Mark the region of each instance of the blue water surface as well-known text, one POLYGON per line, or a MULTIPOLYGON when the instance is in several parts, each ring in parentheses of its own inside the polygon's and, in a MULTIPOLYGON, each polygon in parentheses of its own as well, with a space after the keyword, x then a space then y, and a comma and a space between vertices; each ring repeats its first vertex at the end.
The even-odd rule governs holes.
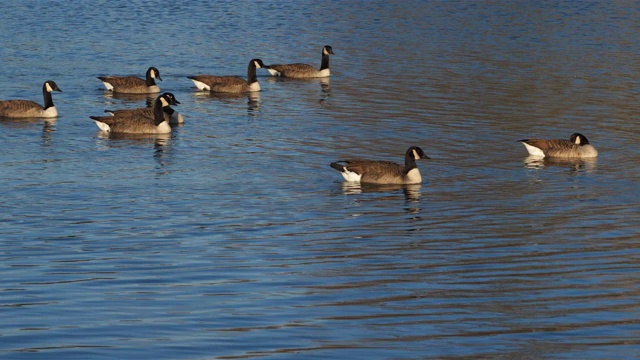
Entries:
POLYGON ((638 143, 638 67, 640 11, 637 5, 602 2, 570 2, 367 1, 189 2, 107 1, 45 2, 29 0, 4 4, 0 16, 0 99, 41 100, 42 82, 52 78, 64 92, 52 94, 60 116, 55 121, 0 119, 0 359, 465 359, 631 359, 640 357, 640 220, 640 149, 638 143), (144 107, 146 97, 124 97, 106 93, 97 75, 143 75, 150 65, 161 70, 160 89, 174 93, 186 122, 168 136, 141 138, 107 136, 88 118, 106 109, 144 107), (202 73, 245 76, 249 59, 261 58, 266 64, 304 62, 318 67, 323 44, 333 46, 330 79, 296 80, 277 79, 258 68, 261 93, 226 97, 198 93, 187 76, 202 73), (338 159, 360 157, 401 162, 405 150, 417 144, 433 159, 419 162, 424 182, 418 186, 374 187, 348 184, 327 164, 338 159), (582 132, 601 153, 597 160, 560 162, 528 158, 519 138, 567 138, 574 132, 582 132))

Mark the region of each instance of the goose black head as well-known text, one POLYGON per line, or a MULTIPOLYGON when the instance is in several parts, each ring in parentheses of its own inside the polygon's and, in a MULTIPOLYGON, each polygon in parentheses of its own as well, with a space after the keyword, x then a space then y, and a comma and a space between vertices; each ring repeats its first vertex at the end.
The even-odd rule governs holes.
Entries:
POLYGON ((55 91, 62 92, 62 91, 53 80, 47 80, 44 84, 44 88, 46 91, 50 93, 50 92, 55 91))
POLYGON ((572 142, 577 145, 585 145, 589 144, 589 142, 587 138, 583 135, 579 133, 575 133, 571 135, 570 140, 572 142))
POLYGON ((430 157, 425 154, 423 150, 419 147, 415 146, 411 146, 407 151, 406 156, 411 157, 416 160, 421 159, 430 159, 430 157))
POLYGON ((155 67, 150 67, 147 71, 147 76, 153 78, 157 78, 157 79, 162 81, 159 70, 155 67))
POLYGON ((181 103, 175 98, 174 94, 173 94, 169 92, 166 92, 161 95, 161 96, 168 104, 169 105, 177 105, 181 103))
POLYGON ((334 54, 334 53, 331 46, 327 45, 326 44, 323 48, 323 55, 325 55, 334 54))
POLYGON ((266 67, 262 60, 260 59, 255 58, 250 61, 250 66, 254 66, 257 68, 262 68, 266 67))

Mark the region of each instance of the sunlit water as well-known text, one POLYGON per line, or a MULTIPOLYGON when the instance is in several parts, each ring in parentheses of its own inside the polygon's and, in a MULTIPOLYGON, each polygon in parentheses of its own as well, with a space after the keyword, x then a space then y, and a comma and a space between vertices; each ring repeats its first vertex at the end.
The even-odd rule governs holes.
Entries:
POLYGON ((53 78, 64 92, 53 94, 60 116, 56 122, 0 120, 0 320, 0 358, 81 359, 201 359, 268 358, 287 359, 636 358, 640 357, 640 186, 638 133, 639 9, 623 4, 522 2, 498 4, 467 2, 237 2, 223 3, 114 1, 104 2, 20 2, 4 3, 0 18, 4 41, 0 49, 0 99, 27 98, 41 102, 42 81, 53 78), (167 137, 137 139, 105 137, 88 117, 109 108, 142 107, 145 99, 110 97, 95 77, 107 74, 143 74, 150 65, 161 69, 161 89, 175 93, 187 122, 167 137), (259 57, 266 63, 303 61, 318 67, 322 45, 333 46, 330 80, 290 81, 269 78, 259 69, 262 91, 258 96, 214 97, 196 93, 186 76, 201 73, 245 76, 248 59, 259 57), (425 183, 406 187, 372 187, 347 185, 327 163, 350 156, 399 161, 409 145, 420 145, 432 159, 419 162, 425 183), (518 139, 533 137, 566 138, 573 132, 583 132, 602 154, 594 161, 555 162, 529 158, 518 139))

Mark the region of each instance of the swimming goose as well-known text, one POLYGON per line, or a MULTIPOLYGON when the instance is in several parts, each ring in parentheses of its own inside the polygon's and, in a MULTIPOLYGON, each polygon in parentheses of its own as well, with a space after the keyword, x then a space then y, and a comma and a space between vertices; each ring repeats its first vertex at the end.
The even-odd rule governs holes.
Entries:
POLYGON ((218 76, 202 74, 202 75, 191 76, 187 77, 192 80, 196 87, 200 90, 208 90, 212 92, 237 93, 256 91, 260 91, 260 86, 257 79, 256 70, 265 66, 261 59, 253 59, 249 62, 248 69, 248 75, 246 80, 240 77, 234 76, 218 76))
POLYGON ((340 172, 346 181, 377 184, 418 184, 423 181, 416 163, 416 159, 430 159, 421 148, 414 146, 410 146, 406 152, 404 166, 393 162, 385 161, 362 160, 358 159, 348 160, 340 160, 329 165, 340 172))
POLYGON ((321 65, 319 70, 310 65, 301 63, 289 64, 278 64, 266 66, 266 68, 271 75, 293 78, 307 78, 328 77, 330 76, 329 61, 329 55, 334 53, 331 46, 325 45, 322 50, 322 58, 321 65))
POLYGON ((15 118, 50 118, 57 117, 58 113, 53 102, 51 92, 56 91, 62 92, 54 81, 49 80, 44 82, 42 90, 44 101, 44 106, 30 100, 10 100, 0 101, 0 117, 15 118))
MULTIPOLYGON (((154 116, 154 107, 146 107, 144 108, 127 109, 113 110, 104 110, 104 112, 108 113, 113 116, 120 116, 139 115, 151 118, 155 117, 154 116)), ((167 105, 162 108, 165 121, 169 122, 170 125, 176 125, 184 123, 184 120, 183 116, 169 105, 167 105)), ((172 93, 165 93, 163 94, 174 98, 171 100, 177 101, 172 93)))
POLYGON ((112 91, 115 93, 140 94, 157 93, 161 92, 154 79, 162 80, 158 69, 154 67, 150 67, 146 73, 146 79, 147 80, 132 76, 102 76, 98 77, 103 83, 107 90, 112 91))
POLYGON ((102 131, 114 133, 141 134, 157 134, 170 133, 171 129, 163 114, 163 108, 172 105, 180 104, 172 93, 164 93, 158 96, 154 102, 153 110, 154 116, 148 117, 141 114, 127 114, 120 116, 91 116, 90 118, 94 120, 96 124, 102 131))
POLYGON ((567 158, 592 158, 597 157, 598 153, 596 149, 591 145, 586 137, 578 132, 571 135, 570 140, 560 139, 545 140, 543 139, 528 139, 520 140, 528 151, 530 155, 544 157, 567 158))

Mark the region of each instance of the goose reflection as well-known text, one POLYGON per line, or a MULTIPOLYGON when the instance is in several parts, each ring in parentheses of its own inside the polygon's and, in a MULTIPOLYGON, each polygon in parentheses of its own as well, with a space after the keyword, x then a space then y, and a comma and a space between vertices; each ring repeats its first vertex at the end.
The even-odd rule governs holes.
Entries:
POLYGON ((171 138, 171 133, 155 134, 143 134, 121 133, 115 133, 100 131, 96 134, 98 138, 106 142, 109 146, 116 147, 126 146, 132 143, 130 142, 143 143, 151 143, 155 146, 165 146, 170 144, 171 138))
POLYGON ((249 113, 255 112, 260 109, 260 92, 231 93, 224 93, 205 91, 199 91, 192 93, 197 102, 198 100, 202 101, 206 99, 213 99, 227 103, 232 103, 238 100, 246 97, 247 101, 247 109, 249 113))
POLYGON ((316 84, 320 84, 321 92, 322 93, 321 98, 319 101, 321 103, 325 101, 329 98, 331 94, 330 81, 330 77, 318 78, 298 78, 276 77, 267 77, 264 81, 271 84, 278 83, 285 83, 289 82, 300 83, 316 84))
POLYGON ((402 191, 406 202, 419 202, 421 197, 421 184, 402 185, 388 184, 390 185, 365 184, 354 182, 345 182, 342 183, 342 192, 347 195, 361 194, 364 193, 396 193, 402 191))
POLYGON ((330 80, 331 79, 327 77, 323 78, 298 78, 276 77, 268 77, 263 81, 270 84, 281 83, 299 83, 316 84, 316 83, 320 84, 322 88, 329 86, 330 80))
POLYGON ((590 172, 596 169, 597 162, 597 158, 554 158, 535 156, 528 156, 523 161, 525 167, 531 169, 541 169, 550 166, 555 166, 564 167, 576 172, 590 172))
POLYGON ((51 144, 52 137, 52 133, 56 131, 55 126, 58 118, 50 118, 46 119, 40 118, 12 118, 0 117, 0 125, 12 128, 24 128, 34 126, 34 124, 43 124, 42 132, 42 136, 43 145, 47 146, 51 144))
POLYGON ((320 100, 320 104, 327 100, 330 96, 331 94, 330 83, 329 78, 321 78, 320 81, 321 88, 322 92, 322 96, 320 100))
POLYGON ((24 128, 32 126, 34 124, 40 124, 44 122, 44 126, 46 127, 54 125, 57 121, 57 118, 20 118, 0 117, 0 124, 4 126, 15 128, 24 128))
POLYGON ((44 124, 42 134, 42 141, 43 145, 48 146, 50 146, 52 142, 52 134, 55 130, 56 119, 48 119, 43 122, 45 123, 44 124))
POLYGON ((120 93, 116 93, 109 91, 105 91, 103 94, 104 97, 108 99, 113 99, 120 100, 126 102, 133 103, 137 103, 142 101, 146 102, 147 106, 151 106, 158 94, 134 94, 120 93))

